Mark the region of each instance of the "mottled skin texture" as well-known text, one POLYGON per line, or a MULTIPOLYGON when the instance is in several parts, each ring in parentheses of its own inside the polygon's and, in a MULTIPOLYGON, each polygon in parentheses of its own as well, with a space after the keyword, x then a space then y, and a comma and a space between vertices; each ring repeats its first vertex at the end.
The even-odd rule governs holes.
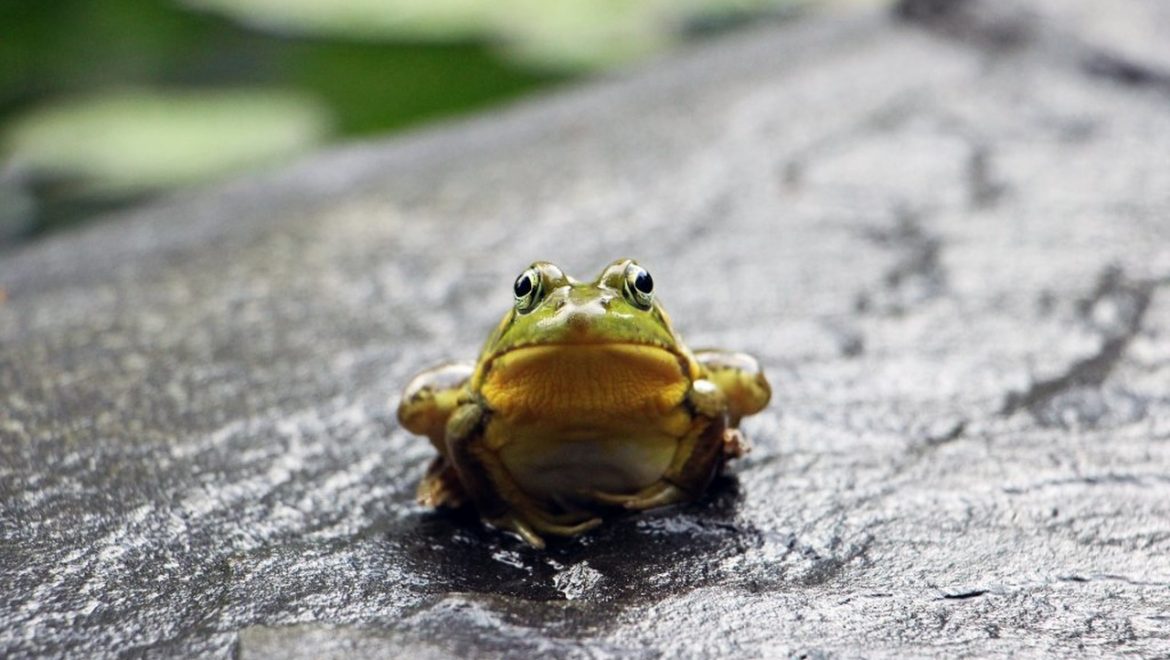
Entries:
POLYGON ((439 452, 419 487, 419 502, 432 506, 459 507, 470 500, 491 525, 515 532, 533 546, 543 547, 542 534, 573 536, 597 527, 608 510, 644 510, 694 499, 701 495, 726 460, 746 453, 749 445, 736 428, 742 417, 760 411, 770 399, 770 388, 756 361, 748 355, 715 350, 691 351, 684 345, 654 294, 651 276, 631 259, 615 260, 592 283, 574 281, 553 264, 537 261, 516 280, 514 304, 488 339, 477 362, 445 364, 417 375, 406 388, 398 408, 399 422, 411 432, 428 437, 439 452))

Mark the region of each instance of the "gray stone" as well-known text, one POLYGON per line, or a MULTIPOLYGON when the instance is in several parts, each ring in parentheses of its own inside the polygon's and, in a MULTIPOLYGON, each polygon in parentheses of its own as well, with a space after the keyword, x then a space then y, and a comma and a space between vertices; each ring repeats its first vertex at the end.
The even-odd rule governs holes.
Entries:
POLYGON ((1108 33, 1059 4, 903 2, 898 15, 818 16, 736 35, 638 70, 452 126, 321 155, 287 170, 186 195, 0 256, 0 559, 0 655, 369 657, 555 654, 562 656, 1170 655, 1170 121, 1165 42, 1139 40, 1154 4, 1115 3, 1108 33), (697 504, 615 520, 593 534, 537 552, 465 515, 437 514, 414 506, 411 492, 433 450, 397 427, 388 405, 411 372, 443 358, 469 358, 510 301, 510 281, 532 259, 550 259, 585 277, 620 255, 637 256, 653 273, 665 303, 691 345, 730 346, 760 355, 776 388, 771 409, 745 423, 757 446, 697 504))

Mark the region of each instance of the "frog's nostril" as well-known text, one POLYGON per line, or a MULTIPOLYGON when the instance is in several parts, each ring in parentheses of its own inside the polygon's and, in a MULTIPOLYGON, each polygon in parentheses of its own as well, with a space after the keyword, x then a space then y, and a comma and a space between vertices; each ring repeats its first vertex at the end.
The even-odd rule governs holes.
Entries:
POLYGON ((554 306, 554 311, 559 310, 563 308, 567 301, 563 300, 557 300, 554 306))

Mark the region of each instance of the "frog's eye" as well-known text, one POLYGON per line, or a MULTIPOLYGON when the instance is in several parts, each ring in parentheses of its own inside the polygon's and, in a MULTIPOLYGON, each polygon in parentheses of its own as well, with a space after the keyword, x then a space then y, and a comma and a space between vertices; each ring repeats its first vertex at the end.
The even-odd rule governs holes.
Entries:
POLYGON ((542 279, 540 273, 534 268, 529 268, 520 275, 516 280, 513 287, 516 309, 522 313, 528 312, 538 303, 542 296, 542 279))
POLYGON ((652 306, 653 278, 645 269, 635 264, 631 264, 626 268, 624 293, 626 298, 633 304, 641 309, 648 310, 652 306))

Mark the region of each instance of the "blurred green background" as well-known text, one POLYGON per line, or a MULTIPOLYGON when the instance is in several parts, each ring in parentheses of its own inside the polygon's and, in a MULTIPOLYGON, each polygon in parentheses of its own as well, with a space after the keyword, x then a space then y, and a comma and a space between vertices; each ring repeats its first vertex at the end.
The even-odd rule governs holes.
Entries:
POLYGON ((800 8, 795 0, 5 0, 0 3, 0 242, 22 241, 176 188, 282 162, 330 142, 385 133, 439 117, 455 115, 627 63, 692 39, 760 18, 788 16, 800 8))

